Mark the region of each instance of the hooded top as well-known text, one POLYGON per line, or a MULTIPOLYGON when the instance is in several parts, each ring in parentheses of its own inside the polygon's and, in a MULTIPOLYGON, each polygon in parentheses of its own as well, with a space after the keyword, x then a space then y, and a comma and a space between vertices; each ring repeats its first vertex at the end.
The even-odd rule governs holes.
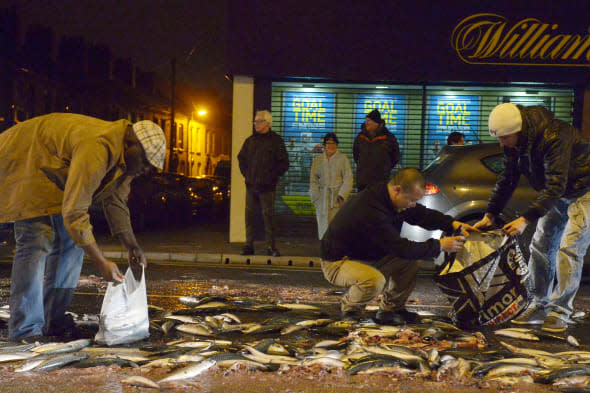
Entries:
POLYGON ((368 187, 345 203, 331 222, 321 242, 321 258, 326 261, 334 261, 339 260, 346 256, 350 259, 365 261, 376 261, 389 255, 411 260, 416 260, 437 257, 441 252, 439 240, 433 238, 420 243, 400 237, 402 225, 405 222, 431 230, 440 229, 449 232, 453 232, 452 217, 418 204, 414 207, 398 212, 393 205, 388 192, 386 182, 381 182, 368 187))
POLYGON ((356 172, 356 177, 357 187, 362 188, 375 183, 383 181, 388 181, 392 170, 398 162, 400 158, 399 146, 396 137, 387 130, 383 121, 376 131, 375 136, 371 138, 370 134, 366 130, 364 122, 361 126, 361 131, 354 140, 353 149, 353 158, 357 165, 356 172))

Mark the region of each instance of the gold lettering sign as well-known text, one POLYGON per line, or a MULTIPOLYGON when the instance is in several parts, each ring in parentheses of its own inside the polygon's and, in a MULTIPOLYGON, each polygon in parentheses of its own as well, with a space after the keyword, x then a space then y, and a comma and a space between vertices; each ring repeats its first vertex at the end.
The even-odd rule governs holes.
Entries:
POLYGON ((558 24, 546 23, 534 18, 525 18, 512 25, 504 16, 488 13, 483 13, 470 16, 464 19, 454 28, 451 38, 451 45, 461 59, 465 62, 471 64, 557 66, 590 66, 590 34, 583 35, 577 34, 564 34, 560 32, 558 24))

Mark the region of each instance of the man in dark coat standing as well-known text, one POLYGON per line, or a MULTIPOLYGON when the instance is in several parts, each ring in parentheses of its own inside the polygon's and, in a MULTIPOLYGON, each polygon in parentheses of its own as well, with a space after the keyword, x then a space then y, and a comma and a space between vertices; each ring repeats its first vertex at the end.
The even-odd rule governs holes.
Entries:
POLYGON ((485 215, 475 226, 481 229, 490 226, 503 210, 518 184, 521 175, 525 176, 533 188, 540 193, 521 216, 502 227, 508 235, 520 235, 530 223, 536 226, 530 247, 529 268, 531 272, 532 304, 511 322, 515 324, 528 325, 542 324, 541 329, 552 333, 566 331, 573 309, 573 302, 580 284, 585 255, 590 242, 590 145, 575 128, 561 120, 555 118, 554 114, 542 106, 525 106, 503 103, 493 109, 489 117, 489 134, 497 138, 504 151, 503 170, 499 175, 485 215))
POLYGON ((376 109, 367 114, 365 121, 361 126, 361 131, 354 140, 353 147, 353 157, 357 166, 356 171, 356 178, 357 188, 359 192, 369 185, 384 181, 388 181, 390 177, 391 171, 399 161, 400 157, 399 145, 395 136, 389 132, 382 119, 379 111, 376 109))
POLYGON ((268 110, 256 112, 254 123, 254 133, 246 139, 238 155, 240 170, 245 179, 246 187, 246 207, 245 211, 246 229, 246 243, 240 255, 254 255, 254 240, 256 232, 255 224, 257 212, 261 208, 264 220, 267 250, 267 254, 271 256, 281 256, 275 245, 275 238, 273 217, 274 211, 275 189, 280 177, 289 169, 288 155, 282 137, 271 130, 272 122, 272 115, 268 110))

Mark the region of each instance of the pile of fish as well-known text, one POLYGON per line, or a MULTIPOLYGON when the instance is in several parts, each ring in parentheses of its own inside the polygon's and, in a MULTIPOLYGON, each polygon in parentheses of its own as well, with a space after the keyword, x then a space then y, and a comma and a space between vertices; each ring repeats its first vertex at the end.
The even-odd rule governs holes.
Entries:
MULTIPOLYGON (((492 349, 487 341, 501 337, 519 340, 557 339, 579 347, 576 338, 547 334, 529 329, 513 328, 497 330, 486 338, 481 332, 464 331, 442 320, 424 317, 421 324, 398 326, 379 325, 370 320, 337 320, 329 318, 321 308, 304 304, 262 303, 249 300, 202 296, 198 297, 183 297, 178 300, 186 307, 172 312, 150 305, 152 342, 138 343, 136 347, 98 347, 89 338, 65 343, 29 344, 0 343, 0 364, 16 372, 52 370, 68 366, 79 368, 110 365, 148 369, 165 368, 168 374, 157 382, 137 375, 122 381, 132 385, 157 388, 167 382, 192 378, 214 367, 225 369, 240 369, 283 372, 299 368, 312 371, 313 367, 342 369, 349 375, 387 374, 428 378, 438 381, 454 378, 478 378, 506 383, 528 382, 566 386, 590 386, 590 352, 578 350, 554 353, 499 341, 498 348, 492 349)), ((95 315, 80 316, 73 314, 77 324, 87 327, 97 325, 95 315)), ((0 309, 0 321, 9 318, 9 310, 5 307, 0 309)))

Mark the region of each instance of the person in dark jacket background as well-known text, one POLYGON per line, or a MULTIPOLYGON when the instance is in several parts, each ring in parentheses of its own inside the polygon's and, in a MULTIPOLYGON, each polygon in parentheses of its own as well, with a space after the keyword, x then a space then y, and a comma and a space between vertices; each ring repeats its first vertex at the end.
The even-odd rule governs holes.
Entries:
POLYGON ((245 211, 246 229, 246 243, 240 255, 254 255, 254 241, 256 230, 255 223, 258 210, 262 208, 262 214, 264 219, 267 254, 273 256, 280 256, 280 252, 276 249, 273 217, 274 211, 275 189, 280 177, 289 169, 288 155, 282 137, 271 130, 272 122, 272 115, 268 110, 256 111, 254 123, 254 133, 246 139, 238 155, 240 170, 245 179, 246 187, 246 207, 245 211))
POLYGON ((431 230, 441 229, 447 232, 457 231, 461 226, 462 234, 466 236, 476 228, 416 203, 424 196, 425 178, 416 168, 401 169, 389 182, 381 182, 370 186, 344 204, 331 222, 321 242, 322 270, 325 278, 334 285, 350 288, 341 301, 341 309, 344 319, 359 319, 367 303, 383 292, 376 318, 379 323, 390 324, 415 323, 418 319, 417 315, 405 309, 405 303, 414 287, 421 260, 438 256, 441 251, 456 252, 461 248, 465 240, 465 236, 444 237, 440 239, 430 239, 424 242, 414 242, 399 236, 404 222, 431 230))
POLYGON ((485 215, 475 226, 481 229, 490 226, 503 210, 514 191, 521 175, 525 175, 533 188, 539 192, 538 196, 520 217, 502 227, 508 235, 520 235, 529 224, 537 223, 530 247, 529 268, 531 272, 532 304, 512 322, 516 324, 542 324, 542 330, 553 332, 566 331, 573 308, 573 300, 579 288, 585 254, 590 242, 590 145, 574 127, 555 118, 553 113, 541 106, 526 107, 505 102, 495 107, 489 115, 489 133, 497 138, 504 151, 504 169, 499 175, 485 215))
POLYGON ((447 145, 451 146, 460 145, 464 145, 465 143, 465 137, 463 133, 456 131, 451 133, 447 136, 447 145))
POLYGON ((379 182, 390 180, 391 171, 399 161, 400 157, 399 145, 395 136, 389 132, 382 119, 379 111, 376 109, 367 114, 365 121, 361 126, 361 131, 354 140, 353 147, 353 157, 357 166, 356 171, 356 178, 357 188, 359 192, 369 185, 379 182))

